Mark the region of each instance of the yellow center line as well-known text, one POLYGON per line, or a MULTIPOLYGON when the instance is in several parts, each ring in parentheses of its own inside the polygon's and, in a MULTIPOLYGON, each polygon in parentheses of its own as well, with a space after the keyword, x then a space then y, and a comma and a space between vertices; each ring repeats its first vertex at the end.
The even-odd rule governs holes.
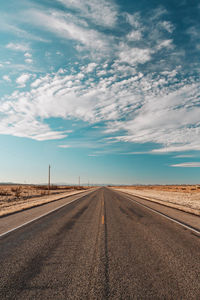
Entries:
POLYGON ((102 226, 104 223, 104 214, 102 217, 102 226))
POLYGON ((104 223, 104 200, 102 196, 102 203, 101 201, 102 205, 102 226, 104 223))

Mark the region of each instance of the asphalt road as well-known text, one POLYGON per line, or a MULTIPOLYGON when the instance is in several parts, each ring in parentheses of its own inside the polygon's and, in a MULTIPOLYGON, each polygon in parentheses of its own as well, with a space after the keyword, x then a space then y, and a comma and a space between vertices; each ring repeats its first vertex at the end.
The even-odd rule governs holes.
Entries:
POLYGON ((81 299, 200 299, 200 240, 199 235, 131 201, 123 194, 105 188, 101 188, 79 199, 56 211, 22 227, 0 238, 0 299, 81 299))
POLYGON ((58 209, 63 206, 70 202, 75 201, 81 197, 82 195, 86 195, 92 191, 90 189, 89 191, 85 191, 77 194, 77 193, 63 197, 60 193, 60 198, 47 203, 41 204, 37 206, 20 211, 12 214, 8 214, 7 216, 0 217, 0 237, 8 232, 13 230, 13 229, 21 226, 32 221, 33 220, 38 218, 54 210, 58 209))

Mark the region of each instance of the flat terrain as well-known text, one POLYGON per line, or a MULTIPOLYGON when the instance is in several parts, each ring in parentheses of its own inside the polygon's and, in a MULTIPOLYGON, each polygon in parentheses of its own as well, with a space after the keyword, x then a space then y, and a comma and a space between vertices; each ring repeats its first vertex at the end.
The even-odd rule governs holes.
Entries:
MULTIPOLYGON (((23 225, 23 224, 31 222, 31 221, 39 218, 73 201, 75 201, 84 195, 86 195, 91 192, 90 191, 87 191, 76 194, 68 194, 68 196, 67 197, 63 197, 54 201, 50 201, 47 202, 40 205, 35 206, 28 209, 23 210, 16 213, 11 214, 4 216, 0 218, 0 236, 11 230, 13 230, 13 228, 17 228, 23 225)), ((63 194, 66 195, 66 193, 63 194)), ((51 196, 50 199, 51 200, 51 196)))
MULTIPOLYGON (((1 266, 0 273, 0 299, 115 299, 199 299, 200 289, 200 259, 199 255, 200 235, 173 222, 138 204, 135 200, 141 200, 106 188, 102 188, 85 195, 58 210, 0 238, 0 262, 1 266)), ((199 218, 194 216, 198 222, 199 218)))
POLYGON ((0 185, 0 217, 15 212, 24 210, 28 208, 36 206, 53 201, 63 196, 68 195, 83 191, 90 189, 90 187, 78 186, 51 186, 51 188, 48 192, 48 187, 44 185, 15 185, 9 184, 11 185, 0 185))
POLYGON ((122 186, 114 187, 115 189, 130 193, 134 195, 144 197, 150 200, 156 200, 161 201, 166 204, 171 204, 171 206, 178 207, 186 211, 200 215, 200 186, 198 185, 156 185, 152 186, 122 186))

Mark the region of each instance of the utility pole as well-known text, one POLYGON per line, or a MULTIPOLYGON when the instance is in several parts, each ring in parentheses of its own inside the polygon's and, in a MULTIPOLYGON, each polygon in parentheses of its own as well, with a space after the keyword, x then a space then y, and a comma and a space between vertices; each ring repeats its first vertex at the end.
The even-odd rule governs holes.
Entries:
POLYGON ((51 166, 49 164, 48 175, 48 194, 50 194, 50 170, 51 166))
POLYGON ((79 187, 80 185, 80 175, 79 177, 79 187))

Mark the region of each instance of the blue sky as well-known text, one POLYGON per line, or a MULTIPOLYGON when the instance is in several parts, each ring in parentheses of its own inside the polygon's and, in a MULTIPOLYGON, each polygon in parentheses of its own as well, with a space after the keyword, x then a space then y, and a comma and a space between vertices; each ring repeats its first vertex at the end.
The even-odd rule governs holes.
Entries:
POLYGON ((199 79, 200 67, 200 3, 193 0, 140 1, 120 0, 111 1, 99 0, 59 0, 51 1, 12 0, 1 3, 0 30, 0 165, 0 181, 10 181, 32 183, 44 183, 47 179, 48 163, 52 165, 52 182, 77 183, 80 175, 82 182, 127 184, 142 183, 198 183, 200 179, 200 87, 199 79))

